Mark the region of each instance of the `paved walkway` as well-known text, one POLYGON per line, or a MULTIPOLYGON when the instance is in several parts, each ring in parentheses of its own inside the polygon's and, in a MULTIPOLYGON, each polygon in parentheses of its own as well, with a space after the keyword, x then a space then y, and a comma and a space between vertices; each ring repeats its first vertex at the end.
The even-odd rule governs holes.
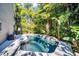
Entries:
MULTIPOLYGON (((4 42, 0 43, 0 52, 7 47, 14 41, 12 40, 5 40, 4 42)), ((16 35, 16 39, 20 38, 22 36, 20 35, 16 35)))
POLYGON ((1 45, 0 43, 0 52, 5 48, 10 45, 13 41, 14 40, 8 40, 4 41, 1 45))

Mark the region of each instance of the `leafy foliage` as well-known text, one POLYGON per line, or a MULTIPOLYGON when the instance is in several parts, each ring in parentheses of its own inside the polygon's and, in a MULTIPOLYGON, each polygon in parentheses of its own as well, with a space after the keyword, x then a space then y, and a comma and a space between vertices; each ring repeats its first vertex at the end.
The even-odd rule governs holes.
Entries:
POLYGON ((79 4, 71 4, 73 3, 69 4, 65 3, 67 4, 57 3, 58 4, 49 3, 51 4, 47 3, 43 3, 37 5, 39 6, 35 8, 37 9, 35 10, 34 11, 33 4, 29 3, 25 3, 27 4, 24 4, 24 8, 21 4, 16 4, 16 20, 19 20, 19 22, 16 22, 16 26, 18 27, 22 27, 21 28, 22 33, 32 33, 45 34, 57 37, 59 39, 63 38, 63 40, 69 41, 73 41, 73 38, 78 41, 79 41, 79 24, 78 26, 79 20, 79 16, 78 18, 79 12, 79 4), (73 25, 77 24, 76 25, 76 26, 73 25))

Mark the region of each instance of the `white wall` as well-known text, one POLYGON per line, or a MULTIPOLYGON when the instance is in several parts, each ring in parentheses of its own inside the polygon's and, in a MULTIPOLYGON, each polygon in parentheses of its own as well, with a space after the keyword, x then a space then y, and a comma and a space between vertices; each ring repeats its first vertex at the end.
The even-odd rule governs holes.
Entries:
POLYGON ((0 22, 2 26, 1 25, 0 37, 0 41, 1 43, 4 39, 5 40, 7 32, 8 33, 13 33, 13 27, 15 22, 14 19, 14 13, 15 5, 10 3, 0 3, 0 22))

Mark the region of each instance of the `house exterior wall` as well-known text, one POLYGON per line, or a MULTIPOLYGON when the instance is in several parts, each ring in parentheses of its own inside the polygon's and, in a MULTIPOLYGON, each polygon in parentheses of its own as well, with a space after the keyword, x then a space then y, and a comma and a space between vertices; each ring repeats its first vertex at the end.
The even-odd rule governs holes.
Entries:
POLYGON ((14 10, 15 10, 14 6, 15 8, 14 4, 10 3, 0 3, 0 42, 4 41, 6 38, 7 34, 9 34, 13 33, 14 29, 14 27, 13 27, 15 23, 14 18, 14 10))

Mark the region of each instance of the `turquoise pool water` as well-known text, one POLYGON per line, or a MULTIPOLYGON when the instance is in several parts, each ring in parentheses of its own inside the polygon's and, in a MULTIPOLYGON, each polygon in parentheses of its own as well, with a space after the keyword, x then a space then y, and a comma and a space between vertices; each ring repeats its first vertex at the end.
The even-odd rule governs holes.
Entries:
POLYGON ((43 52, 50 53, 54 52, 54 51, 57 46, 58 42, 52 41, 54 42, 47 42, 46 39, 43 38, 43 37, 35 35, 35 36, 30 35, 28 36, 29 42, 21 45, 21 49, 27 51, 39 52, 43 52))

